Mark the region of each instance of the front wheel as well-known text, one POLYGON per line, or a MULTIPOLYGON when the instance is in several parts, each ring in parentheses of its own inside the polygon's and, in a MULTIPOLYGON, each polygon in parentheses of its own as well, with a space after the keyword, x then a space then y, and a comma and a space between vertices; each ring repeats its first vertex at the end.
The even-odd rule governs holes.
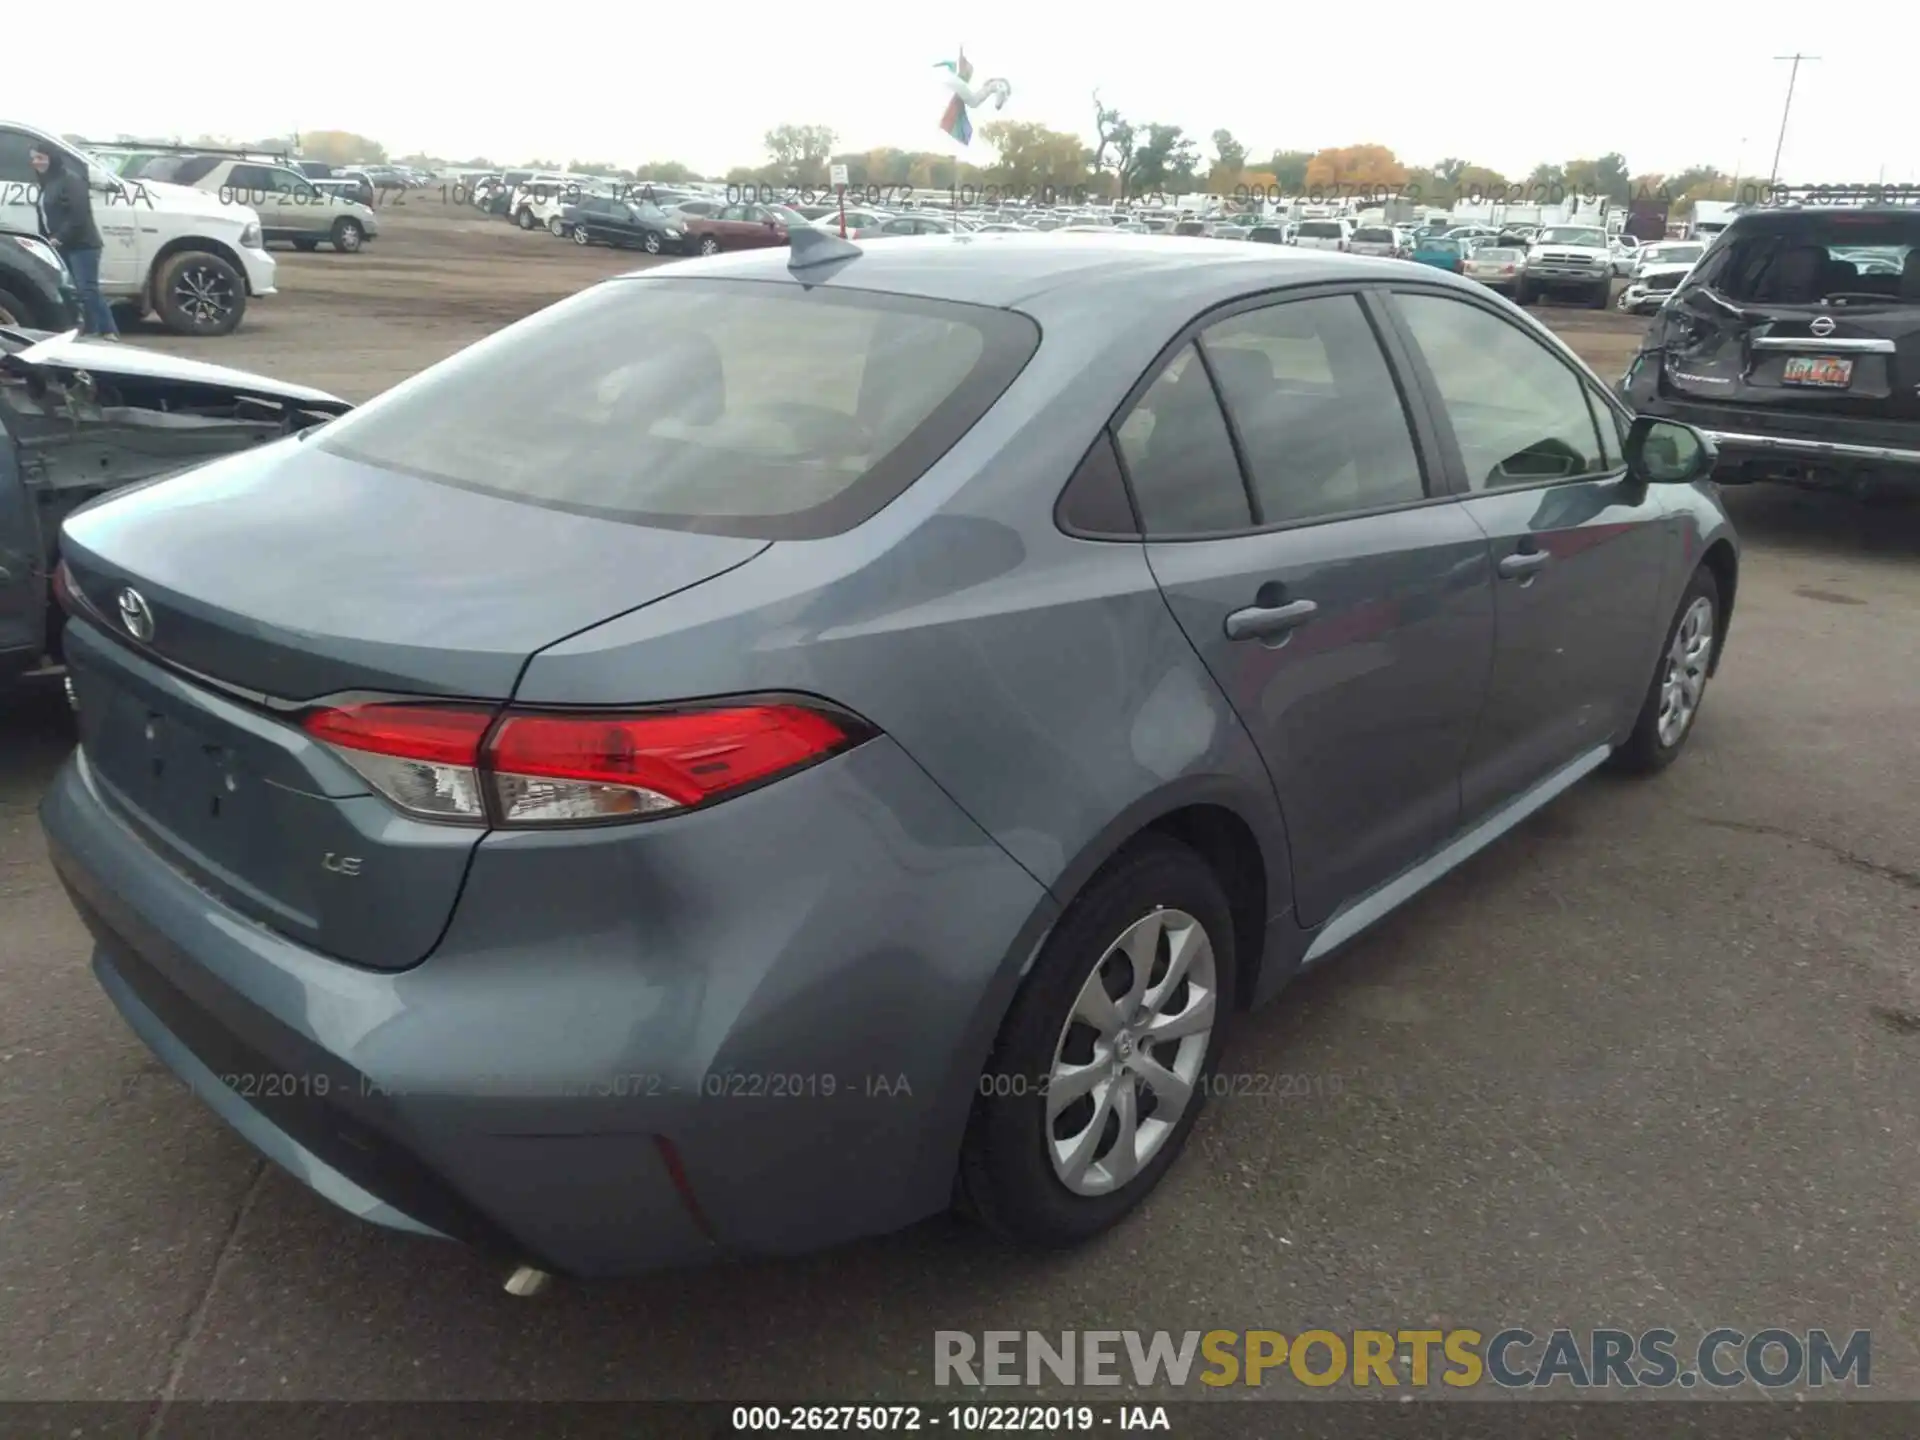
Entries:
POLYGON ((658 255, 662 252, 663 246, 662 239, 657 233, 648 232, 643 239, 642 247, 648 255, 658 255))
POLYGON ((166 329, 178 335, 212 337, 228 335, 238 327, 246 309, 246 284, 238 271, 223 258, 205 251, 184 251, 166 258, 154 284, 154 307, 166 329))
POLYGON ((576 225, 572 232, 572 239, 576 245, 584 248, 591 243, 590 236, 584 227, 576 225))
POLYGON ((1713 666, 1722 607, 1718 584, 1713 572, 1702 564, 1691 579, 1672 622, 1658 663, 1630 738, 1613 754, 1616 768, 1642 774, 1660 771, 1676 759, 1691 735, 1713 666))
POLYGON ((342 253, 357 253, 362 248, 365 238, 365 230, 358 221, 349 217, 343 217, 334 224, 331 233, 331 242, 335 250, 342 253))
POLYGON ((1604 310, 1609 307, 1612 296, 1612 286, 1610 280, 1600 284, 1588 298, 1588 308, 1599 310, 1604 310))
POLYGON ((530 209, 522 206, 517 215, 517 225, 523 230, 530 230, 536 227, 536 221, 530 209))
POLYGON ((1155 836, 1123 852, 1080 895, 1054 930, 1010 1012, 980 1083, 961 1163, 961 1197, 988 1227, 1018 1243, 1055 1247, 1076 1243, 1112 1227, 1146 1196, 1173 1164, 1205 1102, 1233 1003, 1236 954, 1229 901, 1211 867, 1186 845, 1155 836))
POLYGON ((1522 282, 1516 286, 1514 293, 1515 303, 1521 306, 1531 305, 1535 299, 1535 292, 1527 283, 1522 282))

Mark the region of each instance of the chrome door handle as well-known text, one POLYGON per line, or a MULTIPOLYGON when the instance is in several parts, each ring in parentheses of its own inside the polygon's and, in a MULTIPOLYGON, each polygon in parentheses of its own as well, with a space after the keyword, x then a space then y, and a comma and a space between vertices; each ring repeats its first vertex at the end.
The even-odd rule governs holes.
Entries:
POLYGON ((1226 617, 1225 634, 1232 641, 1271 637, 1289 632, 1313 618, 1318 608, 1315 602, 1304 599, 1273 607, 1253 606, 1231 613, 1226 617))
POLYGON ((1498 572, 1501 577, 1510 579, 1532 574, 1549 564, 1552 557, 1548 552, 1535 550, 1512 553, 1499 562, 1498 572))

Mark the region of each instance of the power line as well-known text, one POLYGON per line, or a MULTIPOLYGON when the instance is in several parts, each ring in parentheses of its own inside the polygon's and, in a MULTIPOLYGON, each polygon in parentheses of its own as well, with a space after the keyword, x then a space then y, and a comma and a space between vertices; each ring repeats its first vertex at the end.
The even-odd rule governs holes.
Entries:
POLYGON ((1796 54, 1774 57, 1776 62, 1790 61, 1792 65, 1779 134, 1768 186, 1770 192, 1778 181, 1779 165, 1799 67, 1803 61, 1818 61, 1823 57, 1796 54))

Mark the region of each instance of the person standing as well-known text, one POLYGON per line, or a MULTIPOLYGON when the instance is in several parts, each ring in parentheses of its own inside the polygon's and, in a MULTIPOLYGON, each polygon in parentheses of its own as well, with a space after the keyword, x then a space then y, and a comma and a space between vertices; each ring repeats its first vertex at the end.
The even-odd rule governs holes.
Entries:
POLYGON ((42 233, 57 247, 72 274, 82 307, 82 334, 105 340, 119 340, 118 330, 110 308, 100 290, 100 273, 103 239, 93 217, 88 177, 83 167, 76 167, 62 151, 34 149, 30 153, 30 165, 41 178, 40 213, 42 233))

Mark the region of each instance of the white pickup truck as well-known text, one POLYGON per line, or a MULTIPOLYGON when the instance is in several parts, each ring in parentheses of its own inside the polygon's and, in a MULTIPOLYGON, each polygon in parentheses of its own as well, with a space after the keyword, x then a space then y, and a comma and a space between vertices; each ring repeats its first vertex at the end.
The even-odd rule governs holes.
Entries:
POLYGON ((39 177, 29 164, 30 150, 61 151, 69 165, 86 170, 93 195, 93 216, 102 236, 101 288, 108 301, 120 309, 155 314, 170 332, 195 336, 223 336, 238 328, 250 298, 275 294, 276 261, 264 248, 259 213, 186 187, 141 180, 125 180, 59 138, 29 125, 0 120, 0 227, 38 232, 39 177))
POLYGON ((1523 305, 1546 294, 1577 294, 1589 308, 1604 309, 1610 304, 1614 274, 1614 258, 1608 235, 1599 224, 1554 224, 1543 227, 1529 245, 1523 274, 1516 297, 1523 305))

